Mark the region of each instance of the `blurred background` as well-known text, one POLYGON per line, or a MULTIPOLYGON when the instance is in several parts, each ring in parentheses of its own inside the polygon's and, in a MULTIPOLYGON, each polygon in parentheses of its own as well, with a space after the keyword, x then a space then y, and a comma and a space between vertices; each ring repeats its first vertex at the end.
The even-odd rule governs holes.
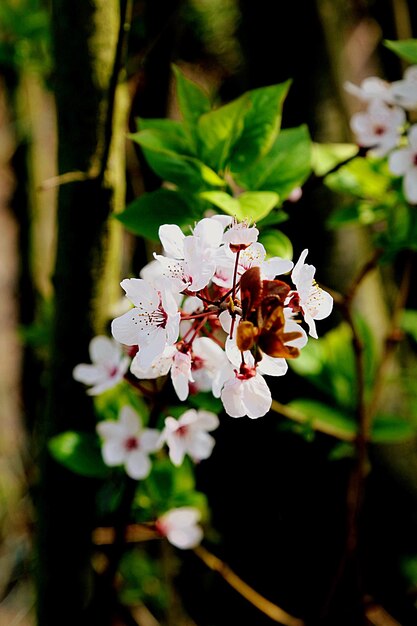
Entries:
MULTIPOLYGON (((66 118, 57 122, 57 110, 67 106, 69 119, 83 98, 81 49, 79 73, 65 72, 65 52, 83 47, 77 21, 84 17, 87 29, 91 1, 2 0, 0 7, 0 626, 30 626, 36 623, 35 577, 43 553, 33 549, 33 532, 41 517, 50 514, 64 571, 67 552, 83 545, 70 538, 78 516, 87 515, 91 494, 78 485, 79 505, 69 520, 57 523, 51 500, 43 499, 42 476, 44 438, 59 428, 43 417, 50 404, 51 340, 53 280, 56 254, 58 194, 86 173, 86 169, 63 155, 65 138, 58 148, 57 129, 65 135, 66 118)), ((346 79, 356 84, 371 74, 399 80, 403 69, 400 60, 382 45, 383 40, 417 37, 417 4, 409 0, 256 0, 135 0, 130 4, 131 28, 124 52, 123 84, 117 85, 118 118, 123 138, 112 154, 111 171, 119 186, 111 201, 116 211, 142 192, 161 185, 125 134, 134 130, 136 117, 178 117, 170 63, 175 63, 191 78, 225 103, 249 89, 293 79, 284 108, 283 128, 306 123, 315 142, 350 142, 349 118, 361 105, 342 88, 346 79)), ((221 557, 262 594, 312 623, 334 626, 357 625, 357 601, 349 577, 331 593, 344 540, 346 487, 350 469, 348 460, 328 461, 335 442, 325 435, 302 433, 284 419, 275 415, 258 421, 223 419, 213 457, 197 468, 198 487, 208 495, 221 557)), ((417 625, 417 471, 414 441, 404 446, 375 447, 365 520, 365 579, 372 601, 385 607, 373 625, 417 625)), ((290 218, 282 227, 298 252, 307 246, 322 282, 340 290, 350 281, 370 246, 363 231, 352 227, 338 236, 324 227, 335 201, 328 189, 310 186, 290 212, 290 218)), ((266 625, 272 623, 187 553, 177 583, 183 609, 167 626, 266 625)), ((104 297, 108 313, 118 302, 118 278, 132 272, 136 275, 149 256, 146 244, 112 225, 116 262, 104 271, 109 286, 104 297)), ((308 383, 292 374, 272 392, 283 404, 299 394, 308 383)), ((383 284, 377 280, 369 285, 362 307, 384 308, 383 284)), ((74 248, 88 227, 81 223, 68 244, 74 248)), ((109 12, 127 10, 124 1, 107 3, 109 12)), ((80 128, 79 144, 90 139, 91 127, 80 128)), ((55 393, 65 393, 66 381, 54 378, 55 393)), ((321 325, 321 334, 337 323, 337 314, 321 325)), ((140 615, 135 624, 155 626, 150 616, 140 615)), ((68 623, 58 614, 54 622, 45 618, 40 625, 68 623)), ((60 583, 64 587, 72 574, 70 567, 60 583)), ((60 353, 74 350, 62 340, 60 353)), ((76 284, 72 299, 82 299, 76 284)), ((82 423, 82 415, 75 416, 73 424, 82 423)), ((99 71, 95 85, 101 88, 99 71)))

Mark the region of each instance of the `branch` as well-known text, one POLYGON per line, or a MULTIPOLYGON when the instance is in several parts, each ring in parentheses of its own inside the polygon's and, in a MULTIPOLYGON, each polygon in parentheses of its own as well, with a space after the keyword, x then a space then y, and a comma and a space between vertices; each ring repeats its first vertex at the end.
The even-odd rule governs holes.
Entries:
POLYGON ((262 596, 246 583, 231 570, 228 565, 212 554, 203 547, 199 546, 194 549, 194 553, 212 570, 220 574, 225 581, 243 597, 272 620, 286 626, 304 626, 303 620, 296 618, 262 596))

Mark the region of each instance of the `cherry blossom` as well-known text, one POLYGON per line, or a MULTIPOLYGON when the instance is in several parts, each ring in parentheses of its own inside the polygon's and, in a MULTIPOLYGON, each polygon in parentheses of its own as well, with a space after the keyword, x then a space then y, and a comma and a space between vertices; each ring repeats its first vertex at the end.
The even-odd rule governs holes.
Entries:
POLYGON ((227 361, 227 357, 224 350, 212 339, 208 337, 198 337, 193 341, 192 372, 193 380, 190 387, 194 394, 199 391, 206 392, 212 390, 213 382, 216 377, 219 370, 227 361))
POLYGON ((130 301, 135 305, 130 311, 112 321, 112 334, 119 342, 128 345, 138 345, 137 361, 140 367, 147 368, 157 356, 161 355, 167 345, 172 345, 178 338, 180 315, 176 301, 171 291, 163 286, 160 291, 142 279, 125 279, 120 283, 130 301))
POLYGON ((124 376, 129 367, 130 359, 123 352, 119 343, 105 336, 96 336, 91 341, 89 347, 89 352, 92 364, 79 364, 74 368, 73 373, 74 379, 92 387, 86 392, 90 395, 98 395, 107 390, 117 385, 124 376))
POLYGON ((272 402, 271 393, 267 384, 261 374, 254 368, 242 364, 239 371, 234 369, 232 374, 225 382, 222 388, 220 396, 225 409, 226 413, 232 417, 238 417, 247 416, 252 419, 262 417, 270 410, 272 402))
POLYGON ((233 252, 243 250, 253 243, 257 241, 259 233, 259 231, 255 226, 250 227, 247 221, 241 222, 234 221, 230 227, 225 232, 223 236, 223 241, 227 244, 233 252))
POLYGON ((320 320, 326 318, 331 313, 333 306, 333 299, 331 295, 319 287, 314 279, 316 268, 312 265, 304 264, 308 251, 306 248, 302 253, 292 272, 291 277, 292 281, 296 287, 296 291, 290 292, 287 299, 290 307, 294 312, 301 311, 305 321, 309 328, 309 333, 314 339, 318 337, 314 320, 320 320))
POLYGON ((355 85, 347 80, 344 85, 346 91, 365 102, 369 102, 373 100, 378 100, 383 101, 389 104, 392 102, 391 89, 390 83, 378 77, 368 77, 363 80, 359 86, 355 85))
POLYGON ((193 507, 180 507, 168 511, 158 518, 155 525, 157 530, 161 536, 166 537, 171 544, 180 549, 190 549, 196 547, 201 541, 203 537, 203 530, 198 524, 201 517, 199 510, 193 507))
POLYGON ((395 151, 390 155, 388 163, 391 171, 394 175, 404 176, 403 183, 403 189, 406 199, 413 204, 417 204, 417 123, 410 128, 408 135, 409 146, 395 151))
POLYGON ((219 247, 222 243, 223 231, 223 226, 220 221, 205 217, 196 224, 192 235, 185 236, 177 225, 164 225, 160 227, 159 234, 166 256, 155 254, 154 256, 162 265, 164 274, 172 281, 173 288, 179 291, 187 290, 195 292, 207 286, 216 270, 216 254, 219 247))
POLYGON ((372 100, 369 105, 367 112, 361 112, 353 115, 350 122, 351 127, 357 138, 358 144, 367 148, 372 148, 371 154, 380 157, 384 156, 391 150, 397 146, 401 130, 405 123, 406 119, 404 110, 398 107, 389 106, 383 102, 378 100, 372 100))
POLYGON ((162 432, 159 440, 161 444, 166 442, 168 446, 170 459, 175 466, 181 466, 186 453, 195 461, 206 459, 210 456, 215 443, 214 438, 207 433, 218 427, 219 423, 218 417, 212 412, 201 410, 189 409, 178 420, 170 416, 165 419, 165 427, 162 432))
POLYGON ((103 439, 102 454, 104 462, 110 467, 124 465, 126 473, 133 479, 142 479, 149 475, 151 467, 149 455, 160 447, 159 443, 160 431, 153 429, 143 429, 139 415, 129 406, 124 406, 121 410, 118 421, 110 420, 99 422, 96 427, 99 436, 103 439))
MULTIPOLYGON (((246 271, 252 267, 260 267, 262 278, 268 279, 272 279, 279 275, 285 274, 292 270, 293 265, 292 261, 278 257, 273 257, 266 260, 266 251, 263 245, 256 241, 240 251, 237 268, 237 276, 239 277, 246 271)), ((227 288, 231 288, 236 260, 236 254, 233 253, 229 246, 225 246, 221 251, 218 257, 216 273, 213 278, 213 282, 222 287, 227 288)))
POLYGON ((397 104, 407 110, 412 110, 417 108, 417 65, 414 65, 406 69, 403 79, 392 83, 389 92, 393 103, 397 104))

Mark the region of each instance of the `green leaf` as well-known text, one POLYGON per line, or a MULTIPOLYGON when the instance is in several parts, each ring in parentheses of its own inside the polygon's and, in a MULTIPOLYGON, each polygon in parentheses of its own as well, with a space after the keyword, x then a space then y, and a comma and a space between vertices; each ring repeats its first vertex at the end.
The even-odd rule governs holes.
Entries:
POLYGON ((287 81, 280 84, 259 88, 246 93, 252 106, 246 110, 243 122, 243 130, 238 140, 235 144, 231 155, 230 168, 232 172, 239 172, 246 169, 269 151, 280 129, 283 103, 292 81, 287 81))
POLYGON ((403 311, 401 319, 401 328, 417 342, 417 310, 408 309, 403 311))
POLYGON ((293 257, 293 248, 290 240, 283 232, 276 230, 269 229, 261 232, 259 240, 264 246, 268 256, 276 256, 291 260, 293 257))
POLYGON ((150 131, 154 138, 157 145, 170 151, 177 152, 181 154, 192 156, 192 148, 185 130, 183 123, 175 120, 160 118, 137 118, 138 132, 127 135, 135 143, 142 143, 143 132, 150 131))
POLYGON ((272 209, 278 202, 278 194, 271 192, 244 192, 235 198, 224 192, 212 191, 199 193, 200 197, 210 202, 215 206, 230 215, 241 221, 247 219, 253 222, 261 221, 263 217, 268 215, 272 209))
POLYGON ((241 194, 237 197, 240 207, 240 220, 248 219, 254 222, 260 221, 269 214, 274 207, 278 204, 279 198, 278 194, 274 192, 264 191, 248 191, 241 194))
POLYGON ((201 159, 216 171, 222 171, 230 159, 233 148, 243 131, 245 114, 252 104, 247 93, 231 102, 201 116, 198 122, 198 133, 201 144, 201 159))
POLYGON ((353 144, 344 144, 340 143, 328 144, 314 143, 312 145, 312 169, 317 176, 323 176, 325 175, 336 166, 353 157, 358 153, 359 149, 357 145, 353 144))
POLYGON ((145 193, 141 196, 130 203, 122 213, 116 214, 113 216, 124 225, 126 229, 135 234, 149 239, 156 242, 159 242, 158 230, 160 225, 166 223, 177 223, 180 227, 192 223, 196 216, 193 207, 185 200, 183 195, 176 191, 162 188, 152 192, 145 193))
POLYGON ((202 115, 209 112, 211 108, 211 104, 209 99, 199 86, 184 76, 184 75, 177 66, 173 65, 173 69, 176 79, 177 96, 180 110, 184 120, 184 125, 187 131, 194 150, 196 152, 198 146, 197 141, 198 137, 196 131, 198 120, 202 115))
POLYGON ((238 200, 227 193, 222 191, 208 191, 199 193, 199 197, 209 202, 216 207, 220 209, 229 215, 237 217, 240 212, 240 205, 238 200))
POLYGON ((361 198, 365 198, 383 201, 391 184, 392 177, 386 169, 386 164, 378 160, 374 160, 370 158, 357 157, 334 173, 328 175, 325 180, 325 184, 331 189, 343 193, 347 193, 361 198))
POLYGON ((417 39, 407 39, 399 41, 389 40, 384 40, 384 45, 392 51, 398 56, 403 59, 413 64, 417 63, 417 39))
POLYGON ((66 431, 50 439, 48 447, 50 452, 55 459, 71 471, 84 476, 98 478, 105 478, 110 474, 110 470, 103 462, 97 437, 93 434, 70 431, 66 431))
POLYGON ((371 440, 376 443, 393 443, 405 441, 413 438, 416 433, 416 428, 410 423, 399 417, 391 415, 377 415, 372 426, 371 440))
POLYGON ((356 201, 334 211, 327 221, 328 228, 338 228, 353 224, 357 224, 368 225, 376 223, 386 219, 387 213, 387 206, 372 201, 360 200, 361 201, 356 200, 356 201))
POLYGON ((179 186, 183 186, 191 190, 198 190, 207 188, 207 186, 216 187, 221 187, 226 184, 215 172, 202 162, 194 157, 179 153, 166 147, 167 140, 162 132, 150 129, 139 132, 134 135, 134 140, 142 146, 144 155, 149 165, 154 171, 159 176, 164 180, 169 181, 179 186))
POLYGON ((282 202, 296 188, 303 184, 311 172, 311 141, 307 127, 303 125, 296 128, 281 131, 270 150, 265 156, 252 166, 235 176, 237 183, 244 188, 258 190, 268 190, 277 192, 282 202))
POLYGON ((351 415, 345 413, 340 410, 317 401, 308 399, 298 399, 291 402, 285 406, 290 407, 291 411, 288 416, 292 419, 301 423, 309 423, 313 429, 338 438, 344 441, 351 441, 355 439, 356 433, 356 425, 351 415))

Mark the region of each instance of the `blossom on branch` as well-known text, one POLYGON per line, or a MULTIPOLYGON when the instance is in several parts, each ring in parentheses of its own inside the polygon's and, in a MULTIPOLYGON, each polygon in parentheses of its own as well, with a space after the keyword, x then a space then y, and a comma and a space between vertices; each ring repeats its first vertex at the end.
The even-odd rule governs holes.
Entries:
POLYGON ((177 466, 181 465, 187 453, 195 462, 206 459, 211 455, 215 442, 214 438, 207 433, 214 430, 218 427, 219 423, 218 417, 212 412, 201 410, 190 409, 183 414, 178 420, 170 416, 165 419, 165 427, 162 432, 159 441, 161 445, 164 443, 168 444, 170 458, 173 464, 177 466))
POLYGON ((170 510, 159 517, 155 524, 156 529, 161 536, 166 537, 171 544, 180 549, 190 549, 199 545, 203 537, 203 529, 198 525, 201 515, 199 510, 193 507, 181 507, 170 510))
POLYGON ((89 352, 92 364, 78 364, 73 370, 73 375, 74 379, 87 385, 91 385, 87 392, 90 395, 98 395, 118 384, 121 381, 129 367, 130 360, 128 356, 124 355, 121 346, 115 341, 105 336, 96 336, 91 341, 89 347, 89 352))
POLYGON ((108 420, 97 423, 96 430, 103 441, 102 448, 103 461, 110 467, 124 465, 126 473, 133 479, 142 479, 149 475, 151 467, 149 454, 159 449, 159 431, 154 429, 143 429, 139 415, 129 406, 124 406, 121 410, 118 421, 108 420))
POLYGON ((415 124, 410 129, 408 135, 409 146, 395 151, 389 156, 389 168, 394 175, 404 176, 403 183, 403 189, 406 199, 413 204, 417 204, 417 125, 415 124))

